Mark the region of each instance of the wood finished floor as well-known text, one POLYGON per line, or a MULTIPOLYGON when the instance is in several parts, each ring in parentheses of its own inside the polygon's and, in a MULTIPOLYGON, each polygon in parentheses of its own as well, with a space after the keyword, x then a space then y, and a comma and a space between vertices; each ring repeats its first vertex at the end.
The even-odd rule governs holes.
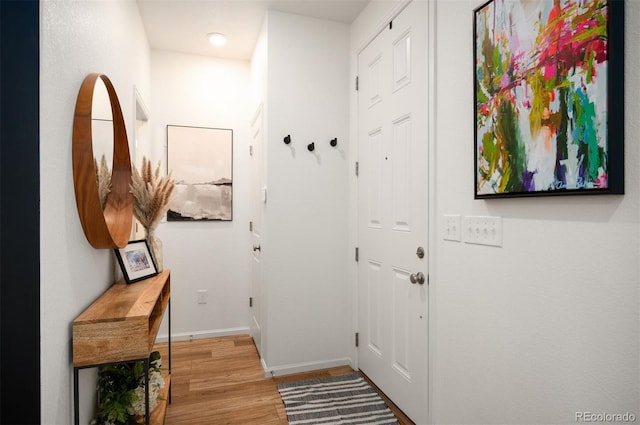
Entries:
MULTIPOLYGON (((172 402, 167 409, 165 425, 287 425, 285 409, 277 389, 277 383, 342 375, 354 372, 347 366, 273 378, 265 378, 253 340, 247 335, 225 337, 176 342, 172 343, 172 374, 171 378, 172 402)), ((383 395, 401 425, 415 425, 383 395)), ((162 353, 164 366, 167 366, 167 343, 155 346, 162 353)))

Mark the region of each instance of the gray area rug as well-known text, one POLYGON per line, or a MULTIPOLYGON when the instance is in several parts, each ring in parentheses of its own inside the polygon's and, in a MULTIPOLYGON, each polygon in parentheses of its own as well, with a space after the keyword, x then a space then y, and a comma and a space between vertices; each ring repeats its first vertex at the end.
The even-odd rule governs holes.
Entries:
POLYGON ((289 425, 313 425, 317 424, 332 425, 398 425, 398 422, 390 409, 370 385, 360 376, 360 375, 354 374, 328 378, 309 380, 278 384, 278 389, 285 405, 289 425))

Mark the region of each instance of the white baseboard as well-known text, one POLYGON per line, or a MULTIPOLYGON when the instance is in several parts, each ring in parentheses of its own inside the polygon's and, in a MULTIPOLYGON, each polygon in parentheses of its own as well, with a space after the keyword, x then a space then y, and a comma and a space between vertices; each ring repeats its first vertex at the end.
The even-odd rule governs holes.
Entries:
MULTIPOLYGON (((233 335, 249 334, 250 330, 249 327, 236 327, 238 328, 233 328, 213 330, 179 333, 172 333, 171 338, 172 342, 199 339, 209 338, 233 335)), ((168 341, 168 334, 158 335, 155 341, 159 343, 168 341)))
POLYGON ((293 374, 342 366, 351 366, 353 369, 353 361, 349 358, 342 358, 323 361, 294 364, 273 367, 269 367, 261 357, 261 362, 266 378, 293 374))
MULTIPOLYGON (((355 364, 352 359, 347 357, 322 361, 309 362, 270 367, 266 364, 265 360, 261 356, 260 361, 266 378, 281 376, 343 366, 350 366, 355 369, 355 364)), ((203 331, 176 333, 172 334, 171 340, 173 342, 226 336, 250 334, 250 327, 238 327, 233 328, 203 331)), ((157 335, 156 342, 160 343, 168 341, 168 335, 157 335)))
POLYGON ((271 374, 266 372, 268 368, 264 359, 265 358, 260 357, 260 362, 264 372, 265 376, 265 378, 267 378, 271 377, 271 374))

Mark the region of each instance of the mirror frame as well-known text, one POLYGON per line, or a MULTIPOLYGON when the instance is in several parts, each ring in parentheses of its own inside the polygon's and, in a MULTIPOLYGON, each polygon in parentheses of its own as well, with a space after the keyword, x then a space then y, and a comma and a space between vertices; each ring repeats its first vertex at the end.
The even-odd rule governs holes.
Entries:
POLYGON ((106 248, 111 249, 125 247, 130 237, 133 215, 133 197, 130 189, 132 172, 127 134, 119 101, 113 85, 107 76, 99 73, 92 73, 85 78, 78 93, 74 117, 72 147, 73 176, 77 209, 83 230, 90 245, 99 249, 106 248), (107 197, 105 208, 101 207, 98 191, 96 163, 94 156, 92 138, 92 109, 94 88, 98 79, 102 80, 108 92, 113 118, 113 161, 111 171, 111 189, 107 197))

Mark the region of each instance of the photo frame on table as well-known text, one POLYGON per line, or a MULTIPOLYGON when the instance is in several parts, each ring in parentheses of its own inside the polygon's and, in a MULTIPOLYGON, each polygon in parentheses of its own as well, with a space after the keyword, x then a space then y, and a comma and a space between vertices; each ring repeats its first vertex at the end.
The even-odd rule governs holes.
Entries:
POLYGON ((167 221, 233 221, 233 129, 228 129, 167 125, 167 164, 176 183, 169 204, 167 215, 167 221))
POLYGON ((475 199, 524 196, 586 194, 624 194, 624 0, 489 0, 473 11, 474 80, 474 129, 475 199))
POLYGON ((117 248, 114 250, 125 280, 127 284, 129 284, 154 276, 158 274, 157 267, 151 254, 149 246, 145 238, 140 240, 131 241, 123 248, 117 248))

